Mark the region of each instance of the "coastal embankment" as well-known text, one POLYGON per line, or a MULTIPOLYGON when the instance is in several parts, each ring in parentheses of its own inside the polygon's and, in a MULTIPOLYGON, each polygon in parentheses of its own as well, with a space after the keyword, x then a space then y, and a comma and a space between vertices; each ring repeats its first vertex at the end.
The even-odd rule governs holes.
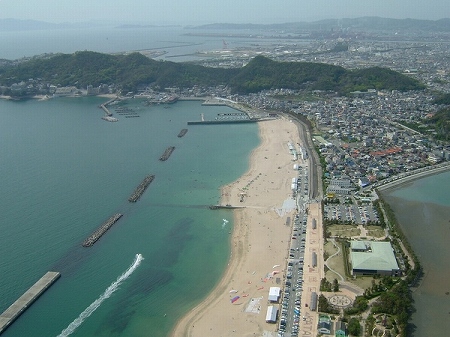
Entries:
POLYGON ((433 175, 444 172, 450 170, 450 162, 444 162, 433 166, 429 166, 417 169, 413 171, 402 173, 398 175, 382 181, 375 185, 380 191, 391 189, 395 187, 406 184, 418 179, 433 175))

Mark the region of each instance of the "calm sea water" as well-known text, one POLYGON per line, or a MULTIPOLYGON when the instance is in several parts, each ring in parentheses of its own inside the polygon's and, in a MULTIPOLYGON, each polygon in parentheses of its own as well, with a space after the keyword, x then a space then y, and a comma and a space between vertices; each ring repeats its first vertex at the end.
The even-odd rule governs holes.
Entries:
MULTIPOLYGON (((46 53, 71 53, 86 50, 108 53, 112 53, 148 49, 165 51, 164 55, 158 58, 176 62, 180 61, 199 60, 198 56, 190 55, 199 51, 222 50, 225 42, 228 48, 234 49, 252 45, 264 46, 265 45, 279 43, 281 39, 262 39, 255 36, 262 33, 258 31, 237 31, 227 30, 222 32, 215 30, 211 36, 191 36, 185 34, 200 33, 198 34, 212 33, 204 30, 185 29, 181 27, 159 27, 122 29, 113 27, 100 27, 85 29, 47 30, 26 31, 0 32, 0 59, 16 59, 46 53), (248 37, 236 37, 243 34, 248 37)), ((289 39, 282 42, 290 44, 308 43, 306 42, 289 39)))
POLYGON ((176 136, 189 120, 198 120, 203 112, 206 117, 232 110, 226 107, 202 107, 199 102, 179 102, 167 108, 160 106, 145 107, 140 101, 130 101, 129 105, 139 113, 140 118, 120 118, 118 123, 101 121, 102 112, 97 106, 106 99, 92 98, 62 98, 46 101, 0 102, 0 213, 2 217, 0 224, 0 311, 4 310, 48 270, 61 271, 62 277, 5 332, 3 336, 56 336, 81 314, 74 336, 166 336, 178 318, 204 297, 218 281, 225 268, 229 255, 229 234, 232 224, 232 214, 228 211, 211 211, 205 206, 219 202, 220 186, 236 179, 246 171, 251 150, 259 144, 257 124, 202 126, 189 126, 187 134, 181 139, 176 136), (81 242, 107 218, 118 211, 125 215, 92 248, 82 248, 81 242), (147 174, 155 174, 155 179, 138 203, 130 204, 126 199, 147 174), (157 159, 169 145, 177 147, 168 161, 162 162, 157 159), (135 261, 136 254, 142 254, 144 260, 127 270, 135 261), (231 221, 225 227, 223 219, 231 221), (115 282, 122 275, 122 282, 115 282))
POLYGON ((441 174, 421 179, 407 185, 388 191, 383 194, 392 207, 403 230, 420 260, 425 272, 425 276, 419 287, 413 294, 416 311, 413 315, 412 322, 416 329, 410 334, 415 337, 428 336, 447 336, 450 328, 450 270, 449 266, 450 256, 450 196, 448 192, 450 188, 450 171, 441 174))

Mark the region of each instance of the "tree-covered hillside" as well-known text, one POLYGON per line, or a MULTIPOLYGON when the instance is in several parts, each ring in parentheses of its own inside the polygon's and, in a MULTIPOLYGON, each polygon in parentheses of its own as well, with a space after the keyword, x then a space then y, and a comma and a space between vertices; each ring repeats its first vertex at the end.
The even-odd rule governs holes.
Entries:
POLYGON ((74 86, 86 88, 87 85, 97 86, 101 84, 115 84, 127 91, 132 91, 141 85, 153 84, 163 87, 177 84, 179 86, 190 86, 194 83, 215 85, 218 80, 232 73, 223 69, 209 69, 205 72, 203 67, 196 65, 157 61, 150 59, 139 53, 134 53, 127 55, 114 55, 85 51, 72 54, 61 54, 48 59, 34 59, 14 67, 0 68, 0 85, 9 85, 22 81, 26 81, 31 78, 38 79, 60 86, 74 86))
POLYGON ((85 51, 72 54, 61 54, 48 59, 34 59, 12 67, 3 66, 0 70, 0 85, 8 86, 31 78, 62 86, 75 86, 84 88, 88 85, 114 84, 125 91, 133 91, 143 85, 156 85, 162 88, 173 86, 181 87, 227 85, 235 92, 240 93, 258 92, 264 89, 278 88, 322 90, 332 90, 345 94, 357 90, 378 89, 415 90, 425 88, 418 81, 391 70, 377 67, 359 70, 350 71, 338 66, 317 63, 295 62, 276 62, 262 56, 256 57, 245 66, 238 69, 209 68, 194 64, 152 60, 139 53, 134 53, 127 55, 112 55, 85 51))
POLYGON ((442 94, 433 101, 434 104, 443 105, 450 105, 450 94, 442 94))
POLYGON ((446 141, 450 141, 450 108, 446 108, 437 112, 434 116, 427 120, 426 121, 427 124, 433 126, 435 130, 436 134, 436 138, 442 140, 446 141))

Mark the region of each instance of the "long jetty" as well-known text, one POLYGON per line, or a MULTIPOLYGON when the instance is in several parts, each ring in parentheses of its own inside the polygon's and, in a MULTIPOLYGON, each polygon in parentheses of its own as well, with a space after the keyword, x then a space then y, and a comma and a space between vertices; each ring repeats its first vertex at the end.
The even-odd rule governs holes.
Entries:
POLYGON ((153 180, 155 176, 153 175, 149 175, 144 178, 144 179, 137 187, 129 198, 128 201, 131 202, 136 202, 142 195, 153 180))
POLYGON ((60 276, 60 272, 55 272, 49 271, 43 276, 18 299, 7 309, 0 315, 0 334, 5 331, 30 305, 52 285, 60 276))
POLYGON ((188 125, 204 125, 225 124, 234 124, 251 123, 255 123, 260 121, 262 120, 258 118, 242 119, 233 119, 223 118, 225 119, 210 120, 190 121, 187 122, 188 125))
POLYGON ((163 154, 159 159, 161 161, 166 161, 170 156, 174 150, 176 148, 173 146, 171 146, 167 148, 163 154))
POLYGON ((105 234, 107 230, 113 226, 122 216, 122 214, 118 213, 116 213, 111 217, 107 220, 98 228, 83 242, 82 246, 87 247, 91 247, 101 236, 105 234))
POLYGON ((211 205, 210 204, 209 209, 213 210, 224 209, 234 209, 245 208, 245 206, 233 206, 228 204, 226 205, 211 205))
POLYGON ((108 105, 117 100, 117 96, 116 98, 113 98, 104 103, 99 106, 103 111, 104 109, 104 111, 106 115, 106 116, 111 117, 112 115, 112 113, 108 110, 107 105, 108 105))
POLYGON ((112 114, 108 109, 105 104, 101 104, 100 107, 102 109, 103 109, 107 117, 108 116, 112 116, 112 114))

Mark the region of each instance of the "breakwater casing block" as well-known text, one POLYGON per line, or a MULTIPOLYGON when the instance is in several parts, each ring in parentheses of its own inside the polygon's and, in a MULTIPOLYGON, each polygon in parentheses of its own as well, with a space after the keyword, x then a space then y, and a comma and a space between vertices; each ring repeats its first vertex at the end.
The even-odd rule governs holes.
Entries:
POLYGON ((183 129, 179 132, 178 137, 181 138, 182 137, 187 133, 188 129, 183 129))
POLYGON ((171 146, 167 148, 163 154, 159 159, 161 161, 166 161, 170 156, 174 150, 176 148, 173 146, 171 146))
POLYGON ((97 242, 100 237, 104 235, 108 229, 112 227, 123 215, 124 214, 116 213, 107 220, 99 227, 83 242, 82 246, 86 247, 90 247, 97 242))
POLYGON ((154 179, 155 176, 153 175, 149 175, 144 178, 144 179, 137 187, 129 198, 128 201, 131 202, 136 202, 142 195, 150 184, 154 179))

